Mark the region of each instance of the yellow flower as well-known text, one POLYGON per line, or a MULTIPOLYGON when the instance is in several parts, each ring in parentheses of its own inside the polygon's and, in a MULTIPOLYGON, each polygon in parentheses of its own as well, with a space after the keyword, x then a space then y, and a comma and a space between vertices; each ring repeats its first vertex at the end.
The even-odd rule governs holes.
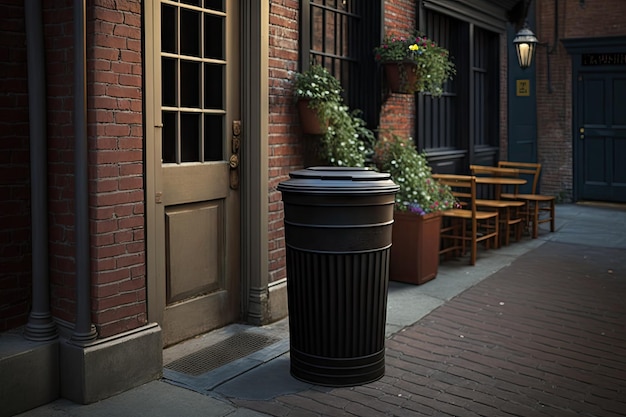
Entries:
POLYGON ((416 51, 420 48, 419 47, 417 44, 413 44, 409 46, 409 49, 412 51, 416 51))

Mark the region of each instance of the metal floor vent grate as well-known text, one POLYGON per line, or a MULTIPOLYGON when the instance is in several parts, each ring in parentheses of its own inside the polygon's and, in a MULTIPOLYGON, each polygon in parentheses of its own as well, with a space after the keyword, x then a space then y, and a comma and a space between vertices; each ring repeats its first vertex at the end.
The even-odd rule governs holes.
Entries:
POLYGON ((164 367, 168 369, 189 375, 196 376, 203 374, 251 354, 275 343, 281 339, 273 337, 249 332, 243 332, 230 337, 214 345, 202 349, 198 351, 178 359, 177 359, 164 367))

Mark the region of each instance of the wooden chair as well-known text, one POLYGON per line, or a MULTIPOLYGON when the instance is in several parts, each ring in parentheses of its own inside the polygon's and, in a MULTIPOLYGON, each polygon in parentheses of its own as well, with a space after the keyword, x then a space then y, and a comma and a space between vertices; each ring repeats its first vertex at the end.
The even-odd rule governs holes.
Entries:
MULTIPOLYGON (((495 191, 493 195, 494 199, 480 198, 476 200, 476 205, 480 208, 495 210, 499 211, 499 220, 501 228, 500 239, 504 241, 504 245, 509 245, 512 231, 517 242, 521 239, 522 229, 522 218, 520 213, 521 209, 525 206, 525 202, 519 200, 501 199, 500 184, 493 184, 495 191)), ((512 177, 517 178, 519 174, 517 169, 502 168, 477 165, 470 165, 471 175, 500 178, 505 177, 512 177)))
POLYGON ((532 184, 531 193, 519 193, 519 187, 515 187, 514 193, 506 193, 502 194, 502 198, 525 201, 525 208, 524 212, 526 225, 529 229, 532 227, 531 235, 533 239, 538 237, 538 226, 542 223, 550 222, 550 231, 554 233, 555 227, 555 197, 547 195, 539 194, 537 192, 541 169, 541 164, 537 163, 516 162, 508 161, 499 161, 498 166, 504 168, 508 168, 517 169, 521 175, 523 174, 532 176, 532 184))
POLYGON ((446 222, 442 222, 441 236, 442 244, 440 255, 452 252, 464 255, 469 245, 470 251, 470 265, 475 265, 477 253, 477 243, 484 241, 488 249, 493 240, 493 248, 498 248, 498 211, 478 211, 476 201, 476 177, 464 175, 438 174, 433 174, 433 178, 451 187, 453 194, 461 203, 463 208, 447 210, 441 212, 446 222), (446 245, 446 241, 452 241, 451 247, 446 245))

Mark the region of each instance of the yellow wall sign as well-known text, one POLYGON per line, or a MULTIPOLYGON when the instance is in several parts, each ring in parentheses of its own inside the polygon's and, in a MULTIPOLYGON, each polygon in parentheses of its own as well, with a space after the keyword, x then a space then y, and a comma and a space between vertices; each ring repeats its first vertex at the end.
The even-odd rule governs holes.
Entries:
POLYGON ((530 80, 526 79, 524 80, 516 80, 516 95, 519 96, 530 96, 530 80))

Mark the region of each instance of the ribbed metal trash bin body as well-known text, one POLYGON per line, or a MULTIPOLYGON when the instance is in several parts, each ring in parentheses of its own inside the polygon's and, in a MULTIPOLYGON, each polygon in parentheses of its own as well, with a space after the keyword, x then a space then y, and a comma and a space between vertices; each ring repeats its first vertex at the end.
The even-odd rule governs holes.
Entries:
POLYGON ((291 173, 290 179, 278 185, 284 203, 290 345, 291 374, 298 379, 317 384, 331 386, 354 386, 374 381, 385 375, 384 341, 387 301, 388 277, 394 197, 398 187, 389 179, 389 175, 362 168, 315 167, 291 173))

